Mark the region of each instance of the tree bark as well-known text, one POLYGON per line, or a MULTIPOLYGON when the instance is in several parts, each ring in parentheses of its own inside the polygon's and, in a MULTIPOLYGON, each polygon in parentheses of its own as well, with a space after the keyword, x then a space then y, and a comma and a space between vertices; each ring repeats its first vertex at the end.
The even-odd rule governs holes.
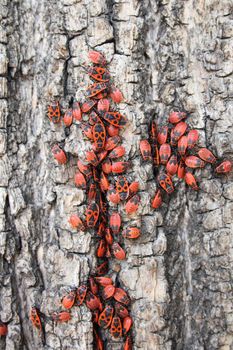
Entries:
MULTIPOLYGON (((120 264, 119 278, 133 300, 132 308, 134 349, 153 350, 183 349, 204 350, 233 350, 232 301, 232 233, 233 193, 232 177, 215 177, 209 165, 199 173, 200 192, 188 190, 182 182, 177 182, 175 193, 165 201, 160 210, 151 211, 150 200, 156 188, 156 184, 151 165, 142 163, 139 152, 139 140, 148 137, 148 126, 153 117, 159 124, 165 123, 169 112, 175 108, 187 111, 189 124, 201 132, 200 146, 207 146, 221 159, 232 157, 233 126, 231 98, 232 78, 232 40, 233 34, 232 5, 230 0, 160 0, 156 1, 68 0, 0 0, 1 25, 0 30, 0 242, 0 319, 8 324, 8 336, 0 339, 0 349, 71 349, 86 350, 93 349, 91 314, 85 306, 72 310, 72 320, 67 324, 54 325, 49 319, 46 323, 46 345, 43 346, 37 332, 33 329, 29 319, 30 308, 34 303, 47 315, 60 308, 60 300, 66 288, 86 280, 95 263, 93 258, 95 243, 90 233, 73 234, 66 219, 75 212, 83 213, 85 201, 83 191, 76 189, 73 182, 77 158, 87 147, 76 124, 72 125, 68 137, 63 128, 50 123, 46 115, 47 105, 54 99, 60 100, 65 109, 71 96, 79 96, 89 82, 81 64, 86 61, 89 48, 101 49, 106 55, 115 84, 121 89, 127 102, 119 106, 131 122, 122 137, 132 165, 129 175, 140 182, 141 203, 139 213, 133 220, 142 226, 142 236, 134 242, 126 242, 127 260, 120 264), (63 143, 69 155, 68 166, 56 166, 51 153, 51 146, 57 142, 63 143)), ((107 349, 121 349, 122 343, 110 341, 107 349)), ((111 269, 118 269, 113 262, 111 269)), ((130 220, 123 216, 125 224, 130 220)))

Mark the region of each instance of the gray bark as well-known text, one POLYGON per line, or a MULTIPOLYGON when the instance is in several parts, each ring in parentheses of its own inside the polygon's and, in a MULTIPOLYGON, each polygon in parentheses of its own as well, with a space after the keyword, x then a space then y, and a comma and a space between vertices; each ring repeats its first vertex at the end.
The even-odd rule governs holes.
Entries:
MULTIPOLYGON (((211 350, 215 349, 228 350, 233 349, 232 306, 232 235, 233 193, 232 176, 216 178, 209 166, 199 173, 200 191, 196 192, 187 189, 183 183, 177 184, 177 190, 158 211, 152 211, 149 203, 156 186, 151 165, 141 163, 138 146, 139 140, 147 136, 148 123, 153 116, 160 124, 165 123, 169 111, 175 108, 189 112, 189 125, 201 130, 200 145, 210 147, 219 158, 232 157, 233 125, 231 100, 232 86, 232 4, 230 0, 162 0, 158 1, 60 0, 0 0, 0 175, 0 272, 1 276, 0 295, 0 319, 8 324, 8 336, 0 340, 0 349, 93 349, 91 315, 85 306, 72 310, 72 321, 67 324, 54 325, 50 320, 46 322, 46 347, 42 346, 40 338, 29 322, 29 309, 35 302, 47 316, 60 307, 60 300, 66 286, 77 285, 86 279, 94 264, 94 241, 89 233, 81 235, 72 233, 66 218, 77 210, 83 213, 85 201, 83 191, 74 188, 73 181, 77 156, 87 147, 77 126, 72 124, 69 137, 65 138, 64 128, 50 124, 45 112, 52 99, 61 99, 64 108, 71 96, 79 96, 89 81, 80 65, 86 60, 89 48, 102 49, 110 63, 110 70, 118 87, 122 90, 127 102, 119 105, 131 123, 122 137, 133 166, 129 174, 140 181, 142 201, 138 215, 133 218, 142 225, 142 235, 136 242, 126 242, 127 260, 121 263, 120 279, 134 301, 132 306, 134 349, 154 350, 183 349, 211 350), (57 166, 51 155, 51 146, 58 141, 63 143, 70 156, 68 166, 57 166)), ((109 349, 120 349, 122 344, 109 341, 109 349)), ((120 268, 113 262, 112 269, 120 268)))

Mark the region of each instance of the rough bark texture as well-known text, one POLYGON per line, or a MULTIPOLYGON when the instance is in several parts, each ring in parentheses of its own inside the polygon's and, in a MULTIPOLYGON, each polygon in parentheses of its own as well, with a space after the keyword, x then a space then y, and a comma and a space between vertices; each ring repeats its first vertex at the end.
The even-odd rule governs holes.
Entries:
MULTIPOLYGON (((36 303, 46 315, 60 307, 60 299, 66 286, 77 285, 86 279, 94 263, 93 255, 95 243, 90 234, 73 234, 66 218, 77 210, 82 213, 85 201, 83 191, 76 189, 73 184, 76 156, 86 150, 79 128, 73 124, 66 140, 64 129, 50 124, 46 115, 47 104, 53 99, 61 99, 65 108, 71 96, 79 95, 87 81, 86 75, 80 65, 86 60, 89 48, 101 48, 111 63, 110 69, 117 85, 123 92, 127 102, 120 107, 131 122, 124 134, 124 144, 133 164, 131 175, 140 181, 142 201, 139 213, 134 219, 142 224, 143 235, 135 242, 125 243, 128 259, 121 264, 120 278, 133 300, 132 313, 134 320, 134 349, 163 350, 169 349, 228 350, 233 349, 232 277, 232 236, 233 186, 230 177, 215 177, 208 165, 202 173, 199 193, 188 190, 182 182, 177 185, 178 189, 157 212, 150 210, 149 200, 156 187, 151 165, 141 163, 138 148, 139 139, 147 136, 148 123, 153 117, 161 123, 165 122, 168 112, 175 107, 190 114, 189 123, 201 131, 200 145, 208 145, 218 157, 229 157, 232 152, 233 119, 230 103, 232 88, 232 52, 233 23, 230 0, 160 0, 156 1, 66 0, 0 0, 0 183, 0 275, 0 319, 8 323, 9 331, 7 339, 0 339, 0 349, 71 349, 88 350, 93 348, 91 315, 85 306, 72 312, 72 321, 67 324, 55 325, 50 321, 46 322, 46 347, 42 346, 40 338, 30 323, 28 316, 31 305, 36 303), (52 158, 51 147, 56 141, 63 142, 70 157, 68 166, 58 167, 52 158)), ((110 342, 107 349, 121 349, 121 344, 110 342)))

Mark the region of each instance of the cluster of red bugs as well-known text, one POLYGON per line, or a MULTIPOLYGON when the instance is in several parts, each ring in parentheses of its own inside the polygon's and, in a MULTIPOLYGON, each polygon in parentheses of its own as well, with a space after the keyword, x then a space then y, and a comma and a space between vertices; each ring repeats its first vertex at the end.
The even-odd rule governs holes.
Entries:
MULTIPOLYGON (((130 166, 129 162, 122 159, 126 152, 124 147, 120 145, 122 138, 119 133, 127 124, 127 118, 117 111, 110 111, 110 99, 115 103, 120 103, 123 99, 122 92, 110 83, 110 75, 106 67, 107 63, 105 57, 97 51, 89 51, 89 58, 92 63, 92 66, 85 66, 86 71, 94 83, 86 88, 86 99, 82 103, 72 100, 69 109, 65 111, 63 121, 66 127, 70 127, 73 122, 77 121, 82 130, 83 134, 91 143, 92 149, 86 152, 85 159, 78 159, 74 182, 77 187, 86 191, 87 203, 85 218, 81 218, 74 213, 68 220, 71 226, 80 232, 89 229, 94 229, 98 243, 96 251, 97 263, 95 270, 88 279, 88 283, 84 283, 77 288, 72 288, 62 299, 61 303, 64 309, 70 309, 74 306, 80 306, 84 303, 92 311, 93 330, 95 349, 100 350, 104 349, 104 342, 101 335, 101 329, 109 329, 113 339, 118 340, 122 337, 125 337, 123 350, 132 350, 132 339, 130 332, 133 321, 129 314, 130 299, 126 291, 121 287, 116 275, 115 279, 109 276, 109 259, 113 257, 118 260, 123 260, 127 257, 122 245, 123 239, 137 239, 140 235, 140 229, 136 227, 128 227, 122 230, 122 222, 120 214, 115 210, 109 213, 108 203, 111 202, 113 206, 125 201, 124 209, 127 215, 137 212, 139 206, 140 198, 138 194, 139 184, 135 181, 130 183, 124 174, 130 166)), ((58 102, 53 102, 48 109, 48 116, 51 122, 60 124, 61 116, 61 110, 58 102)), ((52 149, 52 153, 59 164, 65 164, 68 158, 61 146, 55 145, 52 149)), ((30 317, 34 325, 42 333, 42 326, 39 309, 32 307, 30 317)), ((69 311, 54 312, 50 317, 56 322, 65 322, 72 318, 69 311)))
MULTIPOLYGON (((166 193, 171 194, 174 190, 174 185, 172 179, 176 174, 179 178, 184 180, 194 191, 199 189, 196 179, 193 173, 195 169, 204 167, 207 163, 216 164, 217 160, 211 151, 206 148, 197 148, 196 144, 197 144, 199 137, 198 130, 193 129, 189 130, 188 125, 184 120, 187 116, 187 114, 183 112, 174 112, 174 111, 169 114, 168 121, 170 125, 165 125, 158 128, 154 121, 151 122, 149 133, 149 140, 140 140, 140 149, 141 155, 144 161, 153 161, 154 168, 160 168, 157 179, 160 186, 166 193)), ((232 168, 232 163, 228 160, 224 160, 215 168, 215 172, 219 174, 226 174, 230 172, 232 168)), ((159 208, 162 204, 162 192, 159 188, 155 194, 154 198, 152 200, 151 205, 154 209, 159 208)))

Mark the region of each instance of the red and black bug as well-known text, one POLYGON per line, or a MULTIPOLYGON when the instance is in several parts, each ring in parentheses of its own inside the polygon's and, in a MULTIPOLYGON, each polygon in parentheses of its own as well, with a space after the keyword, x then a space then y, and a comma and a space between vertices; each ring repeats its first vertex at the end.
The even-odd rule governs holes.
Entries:
POLYGON ((93 178, 96 183, 99 183, 100 179, 100 175, 98 170, 95 166, 93 169, 93 178))
POLYGON ((191 168, 201 168, 205 166, 205 162, 199 158, 195 156, 189 156, 185 158, 185 162, 186 166, 187 166, 191 168))
POLYGON ((104 300, 112 298, 115 292, 115 286, 111 284, 110 284, 106 286, 105 286, 102 292, 102 296, 104 300))
POLYGON ((119 136, 115 136, 108 138, 105 145, 105 150, 110 151, 114 149, 116 146, 117 148, 117 146, 121 140, 121 137, 119 136))
POLYGON ((69 222, 72 227, 77 229, 78 230, 85 231, 85 226, 80 218, 75 214, 74 214, 70 216, 69 221, 69 222))
POLYGON ((39 310, 35 307, 34 306, 31 308, 30 315, 30 319, 34 326, 34 327, 38 329, 41 334, 42 330, 42 324, 41 322, 39 310))
POLYGON ((52 315, 52 320, 56 322, 66 322, 70 320, 71 319, 71 315, 70 312, 64 311, 60 311, 62 312, 57 313, 59 312, 54 312, 52 315))
POLYGON ((72 115, 75 120, 80 121, 82 120, 82 112, 78 101, 74 101, 72 107, 72 115))
POLYGON ((161 187, 169 194, 173 192, 174 191, 174 187, 171 179, 169 175, 165 173, 160 173, 158 177, 158 181, 161 187))
POLYGON ((100 92, 96 95, 92 97, 97 100, 106 98, 108 95, 107 91, 101 91, 103 92, 100 92))
POLYGON ((105 66, 107 62, 106 59, 103 54, 97 51, 91 50, 93 51, 89 51, 88 56, 91 62, 102 66, 105 66))
POLYGON ((106 252, 105 257, 107 258, 111 258, 111 253, 110 246, 107 244, 106 252))
POLYGON ((98 265, 97 264, 96 270, 96 274, 99 275, 103 275, 107 273, 108 271, 108 262, 107 260, 102 262, 98 265))
POLYGON ((96 282, 102 286, 104 287, 108 285, 113 284, 113 281, 111 277, 110 277, 104 276, 106 277, 95 277, 96 282))
POLYGON ((105 239, 102 239, 99 241, 99 245, 98 245, 96 254, 98 258, 103 258, 105 256, 106 250, 106 243, 105 239))
POLYGON ((116 88, 116 87, 112 85, 110 89, 110 96, 113 101, 113 102, 118 103, 119 103, 123 100, 123 96, 120 90, 116 88))
POLYGON ((118 234, 120 230, 121 224, 121 217, 119 213, 117 212, 115 212, 110 215, 109 224, 109 226, 113 233, 114 234, 118 234))
POLYGON ((129 305, 130 303, 130 299, 127 293, 121 288, 116 288, 115 291, 114 295, 114 299, 120 303, 125 305, 129 305))
POLYGON ((90 164, 92 164, 95 168, 99 163, 99 161, 95 153, 93 152, 95 151, 87 151, 86 154, 86 161, 90 164))
POLYGON ((174 143, 176 143, 180 138, 185 133, 188 126, 185 122, 182 121, 178 123, 173 130, 173 134, 171 138, 171 141, 174 143))
POLYGON ((157 141, 157 126, 155 122, 153 121, 152 120, 150 127, 150 132, 149 130, 150 138, 151 141, 154 145, 157 141))
POLYGON ((227 161, 224 161, 215 168, 215 171, 220 174, 224 174, 229 173, 232 169, 232 162, 228 161, 230 160, 225 160, 227 161))
POLYGON ((106 228, 105 235, 106 242, 110 245, 114 244, 113 243, 113 238, 109 228, 106 228))
POLYGON ((107 204, 106 201, 103 200, 101 196, 100 201, 100 208, 102 215, 102 220, 105 220, 106 223, 107 208, 107 204))
POLYGON ((124 318, 123 323, 123 333, 124 335, 128 333, 132 326, 133 322, 131 317, 129 316, 128 316, 124 318))
POLYGON ((77 163, 78 168, 81 173, 85 175, 87 179, 91 178, 92 176, 92 170, 90 165, 86 164, 85 164, 80 160, 78 160, 77 163))
POLYGON ((99 207, 97 203, 93 202, 89 204, 86 210, 86 221, 87 227, 91 228, 95 227, 96 224, 98 220, 99 214, 99 207))
POLYGON ((93 126, 94 125, 97 123, 102 123, 102 122, 100 118, 97 113, 93 110, 89 113, 89 124, 93 126))
POLYGON ((54 145, 52 149, 52 152, 55 159, 56 159, 59 164, 65 164, 67 162, 67 158, 65 153, 58 145, 54 145))
POLYGON ((178 144, 178 151, 181 156, 184 156, 186 152, 188 145, 188 138, 187 136, 183 136, 179 139, 178 144))
POLYGON ((108 99, 106 98, 102 99, 101 98, 98 102, 97 107, 98 112, 101 114, 103 114, 109 111, 110 105, 110 103, 108 99))
POLYGON ((119 128, 114 126, 115 125, 111 125, 111 124, 106 127, 108 134, 110 137, 115 136, 117 136, 119 133, 119 128))
POLYGON ((166 168, 167 173, 172 176, 176 174, 178 167, 178 162, 177 157, 176 155, 172 155, 167 163, 166 168))
POLYGON ((120 339, 118 338, 122 337, 122 327, 121 318, 120 320, 119 316, 114 316, 112 320, 110 331, 111 335, 114 339, 120 339))
POLYGON ((114 204, 119 204, 119 203, 121 199, 120 200, 120 195, 116 190, 113 185, 110 185, 109 190, 107 196, 108 200, 114 204))
POLYGON ((184 179, 185 171, 185 164, 183 160, 180 160, 177 171, 177 176, 182 179, 183 177, 184 179))
POLYGON ((165 143, 161 145, 159 151, 160 159, 160 163, 165 165, 170 157, 171 153, 171 148, 169 144, 167 143, 165 143))
POLYGON ((123 128, 127 123, 127 118, 118 112, 106 112, 106 113, 101 116, 106 120, 106 121, 114 126, 119 128, 123 128))
POLYGON ((129 239, 135 239, 139 237, 141 233, 139 229, 136 227, 129 227, 123 231, 122 234, 123 237, 129 239))
POLYGON ((83 133, 88 139, 93 140, 93 134, 91 125, 87 124, 84 124, 83 122, 82 127, 82 131, 83 133))
POLYGON ((98 309, 100 304, 100 299, 90 291, 88 291, 86 295, 86 304, 89 309, 92 310, 98 309))
POLYGON ((97 235, 100 237, 104 237, 105 235, 106 225, 104 220, 100 222, 98 226, 97 235))
POLYGON ((51 122, 53 122, 55 124, 60 122, 61 114, 61 112, 59 102, 55 101, 56 102, 52 102, 51 105, 48 106, 48 116, 51 122))
POLYGON ((75 301, 76 295, 76 288, 74 289, 72 289, 67 295, 62 298, 62 304, 64 308, 69 309, 73 307, 75 301))
POLYGON ((87 287, 86 285, 82 285, 78 287, 76 293, 76 305, 78 306, 82 305, 83 302, 86 296, 87 292, 87 287))
POLYGON ((64 118, 63 116, 63 121, 66 127, 70 127, 73 121, 73 113, 71 108, 69 109, 65 112, 64 118))
POLYGON ((74 178, 75 185, 79 188, 84 189, 86 189, 86 180, 83 174, 79 171, 77 171, 74 178))
POLYGON ((108 153, 106 150, 102 150, 102 151, 98 153, 98 158, 100 164, 106 157, 108 153))
POLYGON ((96 123, 93 127, 93 137, 95 145, 97 152, 98 152, 104 148, 106 137, 106 131, 104 126, 103 123, 96 123))
POLYGON ((158 166, 160 163, 160 159, 158 146, 156 145, 155 144, 154 151, 154 159, 153 159, 155 166, 158 166))
POLYGON ((129 186, 129 195, 132 196, 132 195, 137 193, 139 189, 139 182, 136 181, 132 182, 129 186))
POLYGON ((140 146, 140 150, 143 160, 147 161, 150 160, 151 160, 152 156, 151 155, 151 146, 149 142, 147 141, 149 140, 141 140, 140 143, 139 148, 140 146))
POLYGON ((97 194, 97 187, 95 183, 96 182, 91 182, 89 186, 88 196, 88 200, 89 202, 91 201, 95 201, 97 194))
POLYGON ((108 190, 110 185, 108 179, 104 173, 105 172, 101 172, 100 179, 100 187, 102 192, 103 192, 108 190))
POLYGON ((105 308, 101 314, 100 314, 98 323, 100 327, 104 328, 105 329, 109 327, 112 321, 114 310, 113 306, 112 306, 109 304, 107 304, 105 308))
POLYGON ((162 198, 161 191, 159 190, 157 190, 153 199, 152 200, 151 204, 152 208, 156 209, 160 207, 162 204, 162 198))
POLYGON ((198 140, 199 136, 199 135, 198 131, 194 129, 195 130, 190 130, 188 133, 187 137, 188 141, 188 149, 192 149, 196 144, 198 140))
POLYGON ((102 166, 102 169, 105 174, 110 174, 112 170, 112 164, 110 160, 111 159, 106 158, 108 159, 105 159, 101 166, 102 166))
POLYGON ((129 167, 130 163, 128 162, 115 162, 113 163, 112 164, 112 173, 115 174, 120 174, 125 172, 129 167))
POLYGON ((169 116, 168 121, 173 124, 176 124, 180 122, 181 120, 186 118, 187 117, 186 113, 182 112, 176 112, 174 111, 170 113, 169 116))
POLYGON ((131 336, 127 336, 124 346, 123 350, 132 350, 132 341, 131 336))
POLYGON ((118 302, 116 302, 115 305, 115 311, 118 316, 124 319, 126 317, 129 315, 128 309, 125 306, 118 302))
POLYGON ((87 113, 88 112, 96 105, 96 101, 89 99, 90 100, 86 100, 81 106, 81 110, 83 113, 87 113))
POLYGON ((129 214, 135 213, 138 209, 140 201, 140 199, 139 195, 135 195, 129 199, 126 204, 125 209, 126 213, 129 214))
POLYGON ((125 148, 122 146, 118 146, 112 150, 109 154, 109 158, 114 159, 120 158, 121 157, 125 155, 125 148))
POLYGON ((191 187, 195 190, 198 190, 199 188, 196 182, 196 180, 192 173, 188 172, 187 171, 184 178, 187 185, 191 187))
POLYGON ((106 68, 98 66, 90 66, 92 67, 88 67, 87 71, 89 76, 94 80, 100 82, 108 82, 110 79, 110 75, 106 68))
POLYGON ((126 254, 124 250, 120 245, 119 243, 115 242, 112 245, 112 250, 114 257, 118 260, 124 260, 126 258, 126 254))
POLYGON ((87 87, 86 92, 87 97, 89 97, 90 98, 95 96, 108 88, 108 84, 106 83, 95 83, 87 87))
POLYGON ((177 141, 174 136, 174 129, 175 128, 171 129, 170 134, 170 145, 174 147, 177 145, 177 141))
POLYGON ((160 207, 162 204, 162 198, 161 191, 159 190, 157 190, 153 199, 152 200, 151 204, 152 208, 156 209, 160 207))
POLYGON ((96 295, 98 294, 98 290, 99 290, 98 286, 95 281, 94 277, 90 276, 89 279, 89 284, 91 292, 96 295))
MULTIPOLYGON (((121 200, 123 201, 127 199, 128 198, 130 189, 129 186, 128 182, 126 178, 122 176, 119 176, 115 184, 116 190, 119 194, 121 200)), ((131 186, 131 194, 134 193, 136 192, 134 191, 133 193, 132 188, 134 186, 131 186)))
POLYGON ((210 151, 206 148, 201 148, 198 152, 199 157, 203 160, 209 163, 213 163, 212 164, 216 162, 216 158, 211 151, 210 151))
POLYGON ((161 145, 165 143, 166 143, 168 135, 168 128, 167 126, 163 126, 159 129, 158 133, 157 138, 158 143, 161 145))

